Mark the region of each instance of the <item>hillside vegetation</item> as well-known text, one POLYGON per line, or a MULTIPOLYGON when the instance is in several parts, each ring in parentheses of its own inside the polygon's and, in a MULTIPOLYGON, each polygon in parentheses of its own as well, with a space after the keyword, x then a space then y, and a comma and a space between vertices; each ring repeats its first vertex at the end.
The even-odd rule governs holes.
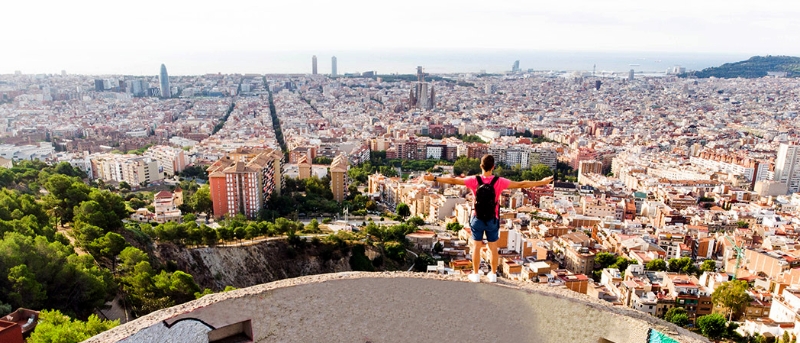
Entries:
POLYGON ((800 76, 800 57, 784 56, 771 56, 754 56, 747 60, 731 63, 727 63, 717 67, 706 68, 700 71, 691 72, 681 75, 685 77, 690 76, 701 78, 717 77, 718 78, 735 78, 739 77, 746 78, 760 78, 768 75, 768 72, 787 72, 787 76, 792 77, 800 76))

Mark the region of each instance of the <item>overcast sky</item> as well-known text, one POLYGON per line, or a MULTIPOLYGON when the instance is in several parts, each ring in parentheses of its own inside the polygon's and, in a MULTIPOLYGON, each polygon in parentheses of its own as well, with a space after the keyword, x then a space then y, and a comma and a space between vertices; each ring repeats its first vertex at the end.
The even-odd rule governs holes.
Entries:
POLYGON ((62 1, 26 0, 5 2, 0 13, 0 31, 3 35, 0 57, 0 74, 14 71, 55 73, 63 69, 80 73, 131 72, 160 61, 181 64, 175 56, 214 54, 224 62, 224 52, 288 53, 293 52, 373 50, 500 49, 558 51, 719 53, 750 55, 800 55, 800 0, 714 0, 630 1, 564 0, 550 1, 446 0, 362 1, 358 0, 280 1, 201 0, 187 1, 155 0, 118 1, 62 1))

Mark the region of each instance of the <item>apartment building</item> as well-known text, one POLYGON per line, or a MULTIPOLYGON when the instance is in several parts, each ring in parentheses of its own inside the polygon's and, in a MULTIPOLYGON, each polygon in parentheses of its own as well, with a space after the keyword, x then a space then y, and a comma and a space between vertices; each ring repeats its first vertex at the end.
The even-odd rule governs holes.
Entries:
POLYGON ((347 189, 349 184, 347 174, 349 167, 349 160, 343 155, 341 154, 335 157, 330 167, 331 183, 330 187, 334 197, 334 200, 340 203, 344 201, 347 194, 347 189))
POLYGON ((265 149, 267 150, 239 151, 229 154, 212 164, 208 169, 210 187, 215 217, 232 216, 240 213, 250 218, 255 218, 259 211, 265 207, 267 201, 273 192, 280 194, 281 188, 283 155, 279 150, 265 149))
POLYGON ((175 148, 162 145, 157 145, 151 147, 144 152, 143 156, 152 158, 159 162, 160 172, 163 172, 168 177, 179 173, 184 170, 188 163, 188 159, 183 149, 175 148))

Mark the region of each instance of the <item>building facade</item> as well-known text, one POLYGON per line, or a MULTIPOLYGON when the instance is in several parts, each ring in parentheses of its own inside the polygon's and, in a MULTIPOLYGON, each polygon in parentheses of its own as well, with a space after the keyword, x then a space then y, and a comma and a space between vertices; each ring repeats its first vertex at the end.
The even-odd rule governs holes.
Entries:
POLYGON ((280 194, 282 177, 282 164, 283 154, 277 150, 268 149, 260 151, 232 153, 217 161, 208 168, 209 180, 214 216, 218 218, 224 216, 233 216, 240 213, 250 218, 255 218, 259 212, 264 208, 272 193, 280 194))
POLYGON ((159 83, 161 95, 162 98, 171 98, 171 93, 167 70, 165 65, 162 63, 160 70, 159 79, 159 83))

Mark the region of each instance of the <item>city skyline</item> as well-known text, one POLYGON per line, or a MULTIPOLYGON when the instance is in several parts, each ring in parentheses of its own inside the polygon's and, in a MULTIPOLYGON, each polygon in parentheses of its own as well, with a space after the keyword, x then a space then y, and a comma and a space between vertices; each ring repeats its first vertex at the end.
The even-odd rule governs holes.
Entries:
POLYGON ((514 62, 519 61, 519 70, 592 71, 594 66, 598 72, 614 72, 626 74, 634 63, 637 72, 661 72, 675 66, 682 66, 689 70, 698 70, 723 64, 747 59, 753 56, 742 54, 692 54, 637 52, 597 52, 513 50, 491 50, 485 49, 463 50, 419 50, 405 51, 389 49, 381 51, 354 50, 350 51, 305 51, 270 53, 266 52, 221 52, 198 55, 189 53, 175 55, 162 59, 143 54, 137 55, 135 60, 126 61, 117 59, 100 61, 90 69, 78 69, 62 67, 42 69, 26 69, 0 65, 0 75, 20 72, 24 74, 99 75, 158 76, 152 69, 162 64, 170 64, 170 76, 180 76, 214 74, 313 74, 313 56, 331 57, 331 62, 317 63, 319 69, 332 71, 333 57, 337 57, 337 75, 367 71, 376 71, 380 74, 413 74, 413 69, 419 65, 426 65, 426 71, 437 74, 480 73, 503 73, 512 71, 514 62), (312 60, 312 67, 308 67, 309 56, 312 60))
MULTIPOLYGON (((778 55, 800 55, 800 38, 786 33, 800 30, 800 23, 793 20, 800 12, 800 4, 768 1, 755 8, 748 2, 707 1, 700 3, 680 1, 663 6, 628 1, 615 3, 578 1, 538 4, 534 9, 519 1, 505 1, 486 6, 480 3, 443 1, 432 4, 414 1, 397 4, 385 4, 376 11, 360 1, 261 4, 247 1, 235 1, 222 8, 177 2, 165 4, 146 1, 137 4, 89 5, 86 10, 77 11, 67 4, 49 1, 11 3, 7 13, 19 13, 0 22, 0 30, 16 33, 8 38, 7 45, 16 53, 0 56, 0 73, 12 73, 16 70, 33 73, 57 73, 63 69, 70 73, 97 74, 144 74, 143 64, 164 63, 176 66, 175 75, 228 72, 236 65, 246 65, 249 58, 260 59, 263 54, 284 54, 298 52, 339 57, 345 63, 341 51, 373 51, 518 50, 527 51, 643 53, 666 52, 689 54, 778 55), (153 7, 170 19, 153 26, 142 25, 124 38, 116 31, 95 29, 96 18, 113 17, 120 22, 132 22, 149 16, 153 7), (342 18, 373 18, 378 16, 398 19, 398 25, 378 26, 355 35, 342 18), (226 29, 247 19, 261 20, 265 13, 270 13, 270 24, 263 28, 244 30, 231 37, 226 29), (206 27, 204 35, 185 35, 180 39, 169 39, 163 32, 179 33, 197 25, 206 27), (297 26, 292 20, 301 14, 312 24, 272 35, 276 28, 297 26), (770 3, 779 4, 780 12, 770 10, 770 3), (30 25, 31 21, 47 25, 30 25), (52 35, 55 28, 60 36, 52 35)), ((285 67, 256 69, 246 66, 241 72, 301 72, 308 68, 285 67)), ((381 69, 375 66, 338 66, 341 71, 381 69)), ((410 64, 431 64, 424 60, 410 64)))

